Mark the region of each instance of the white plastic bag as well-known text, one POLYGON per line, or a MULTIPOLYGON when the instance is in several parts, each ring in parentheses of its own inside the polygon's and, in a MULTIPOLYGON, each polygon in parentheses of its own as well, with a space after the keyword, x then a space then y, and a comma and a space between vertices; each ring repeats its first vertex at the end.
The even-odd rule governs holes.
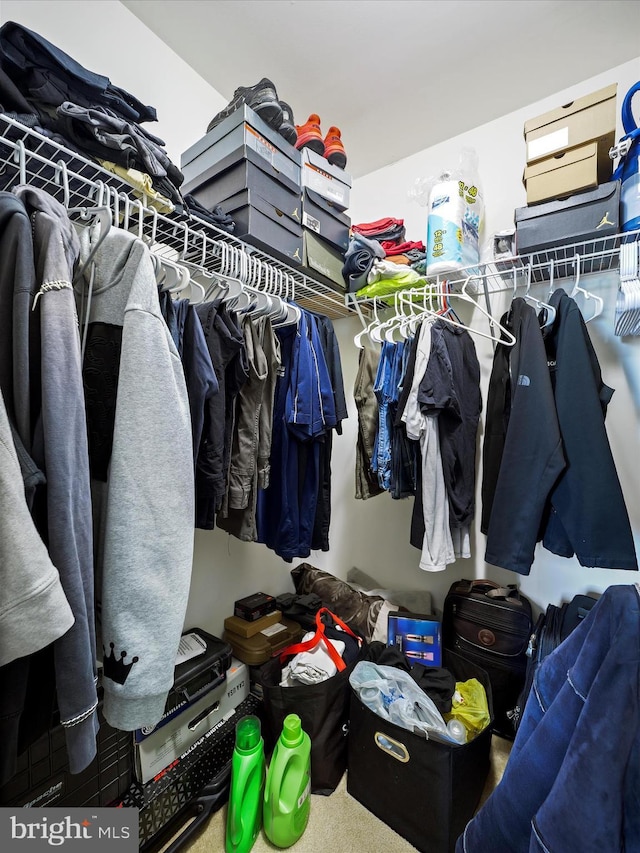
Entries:
POLYGON ((422 733, 427 738, 434 732, 448 740, 452 740, 447 730, 446 723, 434 703, 412 678, 408 673, 395 667, 379 665, 369 661, 360 661, 354 668, 349 678, 350 683, 363 703, 381 717, 410 731, 422 733))

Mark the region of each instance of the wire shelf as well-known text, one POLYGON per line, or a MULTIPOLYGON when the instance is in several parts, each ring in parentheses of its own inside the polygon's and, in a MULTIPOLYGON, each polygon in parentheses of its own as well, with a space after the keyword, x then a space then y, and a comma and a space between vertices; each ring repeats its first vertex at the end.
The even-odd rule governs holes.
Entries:
POLYGON ((252 285, 269 290, 275 279, 284 283, 287 294, 301 306, 324 314, 334 319, 347 316, 351 313, 341 292, 335 291, 325 284, 193 215, 160 211, 149 194, 80 154, 5 115, 0 114, 0 189, 7 191, 20 184, 28 184, 46 191, 69 208, 80 208, 107 203, 113 211, 117 224, 143 238, 155 253, 168 258, 188 260, 208 272, 221 272, 225 245, 232 246, 242 254, 247 269, 252 270, 252 285))

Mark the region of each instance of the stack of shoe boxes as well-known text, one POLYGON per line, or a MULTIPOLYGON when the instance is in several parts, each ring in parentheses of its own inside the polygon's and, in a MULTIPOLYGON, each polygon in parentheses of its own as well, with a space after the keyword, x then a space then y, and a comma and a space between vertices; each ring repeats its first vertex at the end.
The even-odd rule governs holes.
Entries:
POLYGON ((298 150, 270 126, 251 108, 243 104, 217 124, 203 137, 182 154, 181 167, 185 177, 183 192, 192 194, 209 211, 218 206, 232 217, 236 225, 234 236, 293 266, 299 265, 305 273, 334 289, 345 289, 341 271, 349 241, 350 218, 343 212, 348 208, 351 183, 350 175, 321 156, 306 148, 298 150))
POLYGON ((251 108, 244 103, 182 154, 181 167, 185 177, 183 192, 192 194, 205 208, 212 209, 218 205, 237 223, 234 235, 272 255, 294 265, 302 265, 303 243, 301 199, 301 156, 299 151, 263 121, 251 108))
POLYGON ((616 95, 617 85, 613 84, 525 122, 524 131, 527 154, 527 162, 523 178, 527 195, 527 206, 515 211, 517 251, 523 254, 569 241, 576 242, 615 233, 618 227, 619 183, 611 181, 613 164, 608 152, 615 142, 616 118, 616 95))
POLYGON ((344 280, 341 272, 344 261, 344 255, 348 247, 351 221, 345 212, 349 206, 351 183, 351 176, 340 168, 331 164, 323 157, 308 148, 302 148, 302 182, 303 262, 308 272, 334 289, 344 290, 344 280))

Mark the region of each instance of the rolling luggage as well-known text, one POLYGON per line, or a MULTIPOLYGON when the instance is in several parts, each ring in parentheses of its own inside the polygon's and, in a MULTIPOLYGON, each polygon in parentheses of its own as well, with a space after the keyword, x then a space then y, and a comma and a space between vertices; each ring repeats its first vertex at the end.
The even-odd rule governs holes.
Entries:
POLYGON ((503 587, 490 580, 461 580, 452 584, 445 599, 443 613, 443 645, 484 669, 488 674, 492 689, 494 716, 493 732, 513 740, 515 733, 513 715, 521 692, 524 686, 527 666, 527 649, 533 626, 531 602, 518 589, 516 584, 503 587))

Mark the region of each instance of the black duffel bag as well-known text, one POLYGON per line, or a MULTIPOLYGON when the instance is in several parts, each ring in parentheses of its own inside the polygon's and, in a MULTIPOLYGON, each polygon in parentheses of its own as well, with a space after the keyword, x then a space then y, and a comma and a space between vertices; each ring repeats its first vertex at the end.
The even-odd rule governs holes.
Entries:
POLYGON ((527 647, 532 631, 532 610, 530 601, 520 592, 515 584, 502 587, 492 580, 459 580, 450 587, 444 602, 442 629, 444 648, 454 651, 485 669, 491 682, 494 714, 493 731, 502 736, 512 739, 515 734, 513 715, 524 685, 527 666, 527 647))

